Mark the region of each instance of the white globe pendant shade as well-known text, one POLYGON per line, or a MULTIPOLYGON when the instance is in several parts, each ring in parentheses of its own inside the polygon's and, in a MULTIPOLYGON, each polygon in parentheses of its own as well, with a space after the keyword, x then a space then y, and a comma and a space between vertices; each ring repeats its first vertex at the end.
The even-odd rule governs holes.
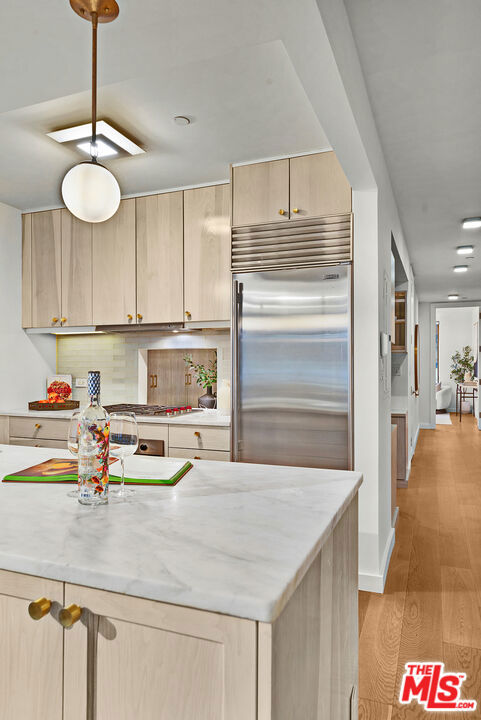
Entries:
POLYGON ((106 221, 116 213, 120 203, 120 189, 117 181, 113 174, 103 166, 95 162, 85 162, 77 165, 67 172, 62 183, 62 195, 65 205, 74 216, 86 222, 95 223, 106 221))

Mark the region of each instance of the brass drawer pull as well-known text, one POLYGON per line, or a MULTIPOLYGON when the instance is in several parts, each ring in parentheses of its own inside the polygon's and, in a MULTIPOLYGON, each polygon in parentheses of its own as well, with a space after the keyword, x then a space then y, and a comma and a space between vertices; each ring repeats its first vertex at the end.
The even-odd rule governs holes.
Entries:
POLYGON ((35 429, 38 430, 41 428, 41 424, 37 423, 35 425, 35 429))
POLYGON ((200 438, 201 437, 201 433, 199 431, 195 431, 194 434, 197 438, 200 438))
POLYGON ((80 618, 82 614, 82 608, 75 604, 70 604, 70 605, 62 609, 59 614, 59 620, 61 624, 64 628, 69 628, 73 626, 80 618))
POLYGON ((194 456, 193 460, 194 459, 197 459, 195 460, 200 459, 201 459, 200 456, 194 456))
POLYGON ((35 620, 39 620, 49 613, 51 606, 51 601, 44 597, 43 597, 31 602, 28 607, 28 612, 31 618, 35 620))

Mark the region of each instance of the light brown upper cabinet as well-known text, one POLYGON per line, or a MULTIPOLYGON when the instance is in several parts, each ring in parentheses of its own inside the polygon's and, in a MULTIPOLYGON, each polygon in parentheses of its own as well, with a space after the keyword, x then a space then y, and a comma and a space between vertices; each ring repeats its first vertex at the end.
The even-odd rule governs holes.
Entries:
MULTIPOLYGON (((59 325, 61 316, 61 210, 52 210, 31 214, 31 327, 47 327, 59 325)), ((24 228, 28 221, 28 215, 24 221, 24 228)))
POLYGON ((150 323, 181 322, 184 316, 183 307, 183 191, 136 198, 137 266, 137 306, 138 322, 150 323))
POLYGON ((75 217, 67 210, 63 209, 61 213, 62 267, 62 288, 61 325, 66 326, 79 326, 92 325, 93 319, 92 274, 92 225, 84 222, 75 217))
POLYGON ((22 216, 22 328, 32 327, 32 214, 29 213, 22 216))
POLYGON ((100 325, 128 324, 136 322, 136 233, 135 207, 136 199, 121 200, 119 210, 109 221, 93 224, 93 324, 100 325))
POLYGON ((351 212, 351 188, 334 151, 290 158, 290 202, 291 218, 306 218, 345 214, 351 212))
POLYGON ((185 319, 193 321, 221 321, 230 319, 230 290, 231 284, 230 261, 230 186, 226 184, 184 191, 184 283, 185 319))
POLYGON ((239 226, 266 223, 289 218, 289 159, 279 160, 233 167, 232 171, 233 191, 233 226, 239 226))
POLYGON ((333 151, 262 163, 232 167, 233 226, 255 225, 285 220, 337 215, 351 212, 351 188, 333 151))

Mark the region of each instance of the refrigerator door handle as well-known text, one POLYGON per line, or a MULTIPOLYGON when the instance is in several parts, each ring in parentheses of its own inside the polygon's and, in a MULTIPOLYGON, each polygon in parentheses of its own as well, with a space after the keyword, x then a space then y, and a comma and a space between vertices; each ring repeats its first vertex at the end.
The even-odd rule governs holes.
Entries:
POLYGON ((239 340, 242 329, 242 312, 243 290, 243 283, 234 279, 233 288, 233 321, 232 344, 233 377, 232 390, 232 418, 231 457, 232 461, 238 461, 241 447, 241 443, 239 435, 239 404, 240 374, 241 366, 240 361, 239 340))

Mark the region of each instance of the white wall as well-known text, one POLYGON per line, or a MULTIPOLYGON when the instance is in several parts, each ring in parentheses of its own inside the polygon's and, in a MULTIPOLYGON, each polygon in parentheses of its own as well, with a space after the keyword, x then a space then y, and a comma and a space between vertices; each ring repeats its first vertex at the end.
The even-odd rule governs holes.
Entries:
POLYGON ((46 396, 46 376, 56 370, 55 336, 28 336, 21 328, 22 281, 21 276, 22 234, 20 211, 10 206, 0 203, 0 306, 2 310, 0 317, 0 410, 26 409, 29 401, 41 399, 46 396))
POLYGON ((455 397, 456 385, 455 381, 450 379, 451 363, 452 356, 458 349, 461 353, 463 347, 468 346, 473 346, 473 326, 476 317, 479 313, 478 308, 468 307, 454 308, 438 308, 436 311, 436 319, 439 323, 439 375, 441 383, 451 385, 452 391, 450 410, 455 410, 455 397))

